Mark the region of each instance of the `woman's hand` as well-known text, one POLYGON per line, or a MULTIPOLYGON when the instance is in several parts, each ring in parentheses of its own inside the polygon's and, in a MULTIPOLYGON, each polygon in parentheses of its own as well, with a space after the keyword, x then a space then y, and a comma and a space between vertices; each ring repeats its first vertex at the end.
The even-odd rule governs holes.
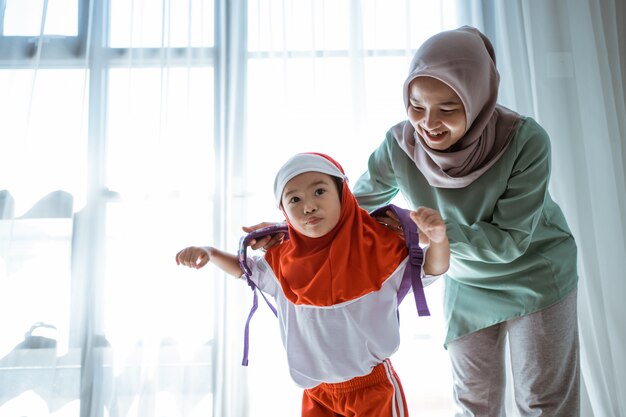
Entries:
POLYGON ((400 221, 396 215, 390 210, 385 211, 386 216, 378 216, 374 218, 381 224, 385 226, 390 230, 400 236, 404 237, 404 232, 400 221))
MULTIPOLYGON (((420 244, 429 245, 431 240, 430 233, 426 233, 420 226, 432 228, 436 228, 443 226, 444 235, 446 231, 445 224, 437 211, 424 207, 420 207, 418 210, 411 212, 411 218, 417 224, 420 244), (437 223, 437 227, 435 225, 436 221, 432 216, 438 216, 441 221, 441 224, 437 223), (432 226, 426 226, 427 223, 432 223, 432 226), (426 219, 430 217, 430 221, 426 219)), ((381 224, 398 235, 404 238, 404 232, 400 221, 396 215, 390 209, 385 212, 386 216, 377 216, 375 219, 381 224)), ((441 231, 438 229, 436 236, 441 242, 442 237, 438 235, 441 231)))
POLYGON ((196 269, 199 269, 205 266, 211 259, 210 248, 206 247, 200 247, 192 246, 184 249, 180 251, 176 254, 176 261, 177 265, 181 265, 196 269))
MULTIPOLYGON (((254 239, 250 241, 249 246, 251 249, 256 250, 260 249, 264 250, 268 250, 270 248, 283 242, 285 236, 284 233, 276 233, 278 234, 270 235, 266 236, 260 239, 254 239)), ((249 233, 262 228, 265 227, 281 224, 279 223, 264 222, 251 226, 243 226, 242 229, 244 232, 249 233)))

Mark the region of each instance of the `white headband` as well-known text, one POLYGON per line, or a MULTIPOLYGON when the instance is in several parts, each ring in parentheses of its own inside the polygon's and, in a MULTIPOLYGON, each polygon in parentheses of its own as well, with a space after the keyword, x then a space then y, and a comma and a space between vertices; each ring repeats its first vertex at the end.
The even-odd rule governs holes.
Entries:
POLYGON ((274 194, 278 206, 280 206, 283 191, 288 181, 296 176, 306 172, 318 172, 341 178, 344 182, 348 180, 343 172, 331 161, 317 154, 302 153, 294 156, 287 161, 279 170, 275 178, 274 185, 274 194))

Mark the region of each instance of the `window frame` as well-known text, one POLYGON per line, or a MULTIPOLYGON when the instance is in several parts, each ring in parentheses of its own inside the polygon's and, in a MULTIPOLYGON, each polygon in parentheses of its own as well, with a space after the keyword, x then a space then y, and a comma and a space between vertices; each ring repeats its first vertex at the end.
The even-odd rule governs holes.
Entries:
POLYGON ((0 7, 0 68, 30 68, 36 65, 46 68, 72 68, 84 66, 87 46, 90 0, 78 0, 78 15, 77 36, 50 35, 36 36, 12 36, 4 35, 4 21, 5 7, 0 7))

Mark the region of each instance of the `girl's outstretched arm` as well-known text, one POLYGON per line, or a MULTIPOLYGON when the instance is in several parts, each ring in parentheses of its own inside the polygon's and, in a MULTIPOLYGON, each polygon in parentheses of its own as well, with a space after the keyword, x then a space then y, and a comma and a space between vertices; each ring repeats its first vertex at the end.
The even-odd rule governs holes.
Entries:
POLYGON ((196 269, 199 269, 203 267, 210 261, 225 272, 236 277, 240 277, 243 273, 236 255, 228 253, 212 247, 206 246, 207 247, 191 246, 179 251, 176 255, 176 261, 178 265, 181 265, 196 269))

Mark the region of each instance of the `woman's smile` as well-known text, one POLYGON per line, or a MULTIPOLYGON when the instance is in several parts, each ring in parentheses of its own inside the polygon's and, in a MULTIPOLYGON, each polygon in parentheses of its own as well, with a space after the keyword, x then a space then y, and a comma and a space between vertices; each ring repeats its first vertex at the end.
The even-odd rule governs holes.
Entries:
POLYGON ((448 131, 447 130, 443 131, 429 131, 421 127, 420 132, 424 138, 431 142, 439 142, 444 140, 447 136, 448 131))

